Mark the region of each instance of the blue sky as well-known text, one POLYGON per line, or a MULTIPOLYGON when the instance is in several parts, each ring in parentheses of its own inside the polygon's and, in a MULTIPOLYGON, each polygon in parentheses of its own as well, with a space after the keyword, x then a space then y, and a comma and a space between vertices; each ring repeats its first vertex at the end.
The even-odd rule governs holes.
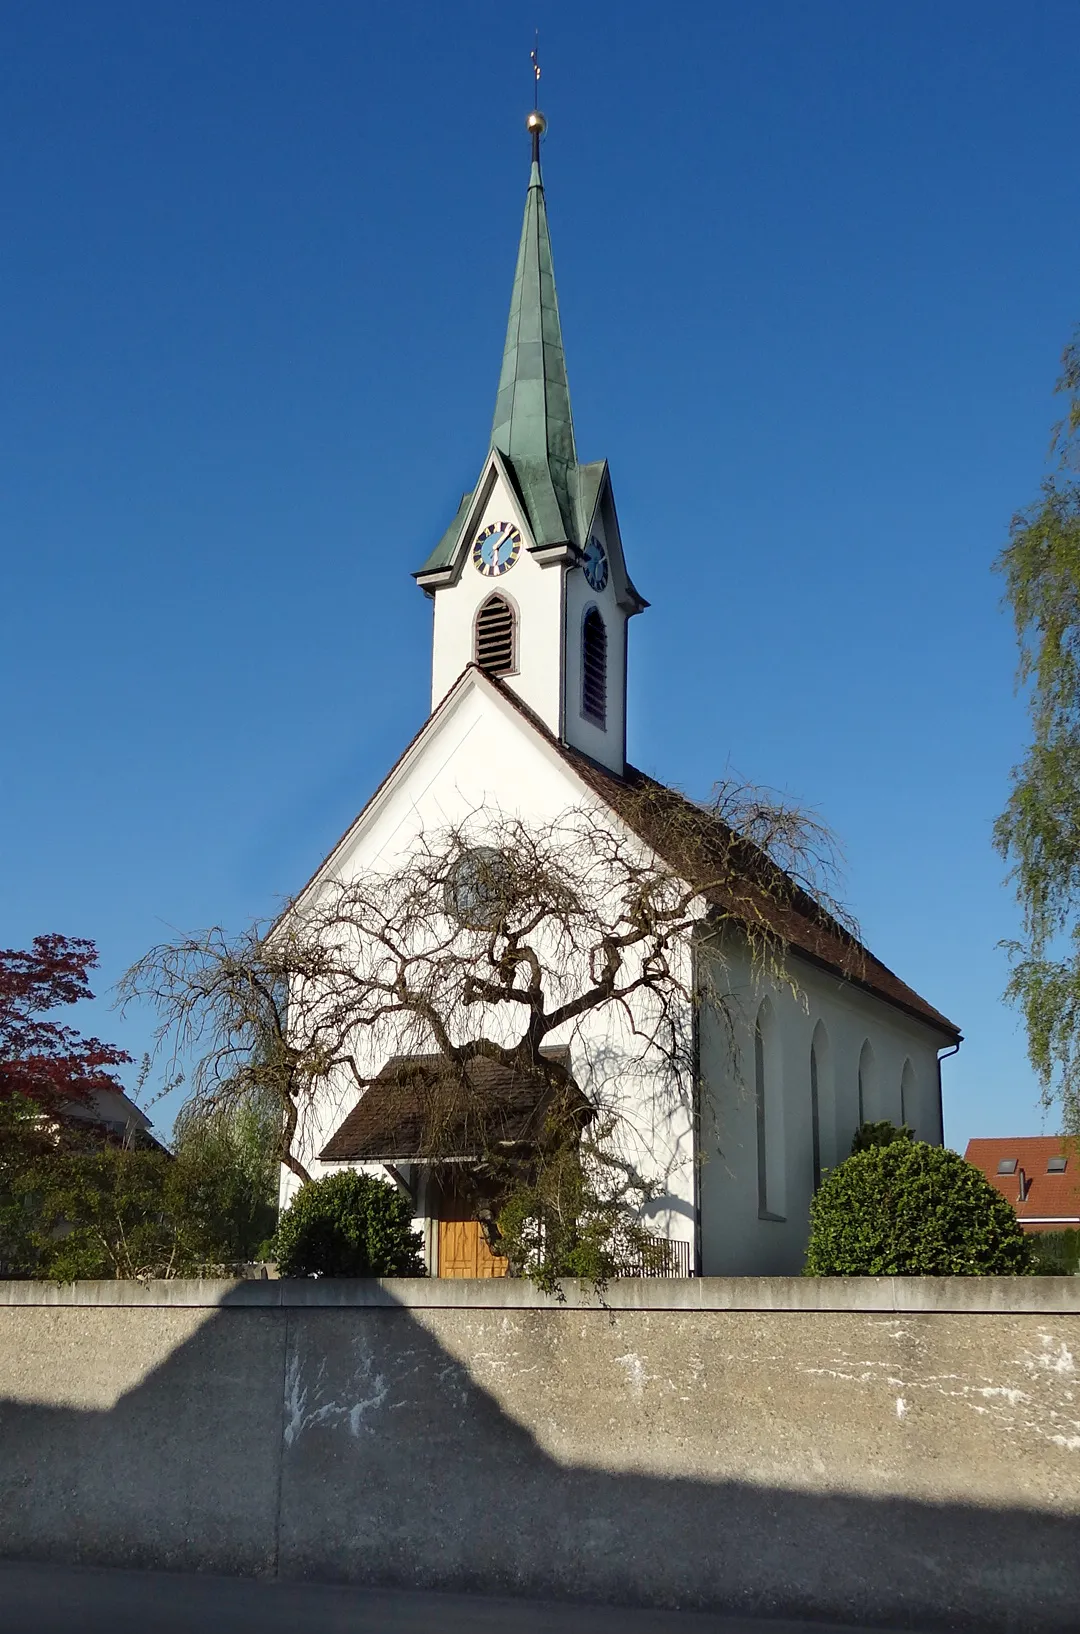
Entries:
MULTIPOLYGON (((999 1002, 1015 913, 989 838, 1026 725, 1013 689, 1014 641, 990 567, 1015 510, 1035 495, 1044 466, 1059 353, 1080 316, 1080 134, 1075 85, 1080 7, 1061 3, 654 5, 255 3, 7 0, 0 14, 0 144, 7 247, 0 269, 0 523, 4 568, 0 646, 5 713, 0 941, 18 947, 40 930, 94 937, 102 950, 102 992, 146 946, 177 928, 243 924, 298 888, 426 715, 431 613, 409 576, 441 533, 486 450, 527 172, 528 52, 540 21, 548 199, 580 457, 610 459, 631 571, 652 606, 632 629, 630 756, 696 795, 732 769, 815 805, 843 840, 851 903, 874 951, 962 1026, 967 1042, 945 1071, 948 1139, 1043 1129, 1017 1018, 999 1002)), ((149 1019, 110 1015, 103 1000, 86 1022, 139 1055, 149 1019)))

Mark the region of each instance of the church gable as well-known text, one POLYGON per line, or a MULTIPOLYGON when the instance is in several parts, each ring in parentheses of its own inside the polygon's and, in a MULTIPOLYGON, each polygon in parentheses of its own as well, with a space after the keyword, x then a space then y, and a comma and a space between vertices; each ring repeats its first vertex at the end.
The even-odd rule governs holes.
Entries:
POLYGON ((558 754, 557 746, 523 706, 475 666, 470 666, 431 716, 295 900, 290 912, 299 913, 324 881, 356 877, 363 869, 393 867, 423 834, 430 839, 467 819, 496 824, 500 812, 543 824, 569 809, 597 799, 575 769, 558 754))

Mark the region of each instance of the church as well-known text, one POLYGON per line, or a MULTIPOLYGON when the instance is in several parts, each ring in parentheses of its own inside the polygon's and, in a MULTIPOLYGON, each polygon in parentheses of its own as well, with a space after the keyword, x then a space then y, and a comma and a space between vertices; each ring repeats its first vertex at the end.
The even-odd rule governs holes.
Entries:
MULTIPOLYGON (((530 114, 532 160, 489 448, 476 480, 443 535, 412 576, 433 607, 431 714, 340 841, 293 902, 286 917, 300 921, 331 885, 395 866, 428 837, 466 820, 480 824, 488 855, 497 850, 500 816, 543 826, 570 810, 587 810, 640 847, 662 854, 668 829, 647 818, 656 809, 701 811, 626 762, 626 704, 630 624, 649 607, 630 574, 606 461, 580 462, 576 448, 540 158, 544 118, 530 114)), ((790 882, 775 930, 786 951, 783 975, 764 975, 737 934, 725 937, 724 982, 730 1001, 722 1022, 705 998, 688 997, 683 1021, 694 1059, 673 1093, 633 1045, 634 1019, 587 1011, 549 1040, 588 1100, 606 1071, 623 1101, 629 1161, 649 1185, 642 1215, 667 1275, 796 1274, 803 1267, 810 1199, 823 1171, 845 1158, 861 1121, 906 1122, 924 1141, 943 1142, 940 1058, 960 1046, 958 1028, 873 956, 822 907, 790 882)), ((364 1085, 328 1082, 294 1141, 295 1154, 314 1178, 348 1165, 382 1175, 409 1191, 431 1276, 492 1276, 506 1269, 485 1232, 422 1146, 403 1083, 402 1053, 368 1060, 364 1085)), ((527 1086, 506 1083, 503 1088, 528 1124, 527 1086)), ((408 1057, 413 1074, 437 1071, 434 1054, 408 1057)), ((286 1205, 299 1182, 283 1168, 281 1202, 286 1205)))

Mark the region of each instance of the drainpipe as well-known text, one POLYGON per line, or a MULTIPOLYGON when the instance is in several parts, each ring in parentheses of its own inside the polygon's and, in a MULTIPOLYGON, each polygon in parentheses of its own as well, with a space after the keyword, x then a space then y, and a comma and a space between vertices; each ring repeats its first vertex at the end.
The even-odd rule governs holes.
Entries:
POLYGON ((954 1046, 937 1056, 937 1091, 939 1122, 939 1141, 944 1146, 944 1125, 942 1079, 941 1066, 943 1060, 958 1053, 963 1038, 957 1040, 954 1046))

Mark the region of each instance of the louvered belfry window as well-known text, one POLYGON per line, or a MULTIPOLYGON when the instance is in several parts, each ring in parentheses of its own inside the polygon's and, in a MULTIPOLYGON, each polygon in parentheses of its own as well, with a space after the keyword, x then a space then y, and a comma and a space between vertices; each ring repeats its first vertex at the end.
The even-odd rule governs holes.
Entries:
POLYGON ((513 609, 501 595, 494 594, 485 601, 478 614, 476 622, 476 663, 490 673, 498 675, 512 672, 515 668, 515 634, 513 609))
POLYGON ((583 714, 603 728, 606 724, 606 685, 607 643, 606 630, 602 617, 596 608, 590 608, 584 619, 582 655, 583 673, 583 714))

